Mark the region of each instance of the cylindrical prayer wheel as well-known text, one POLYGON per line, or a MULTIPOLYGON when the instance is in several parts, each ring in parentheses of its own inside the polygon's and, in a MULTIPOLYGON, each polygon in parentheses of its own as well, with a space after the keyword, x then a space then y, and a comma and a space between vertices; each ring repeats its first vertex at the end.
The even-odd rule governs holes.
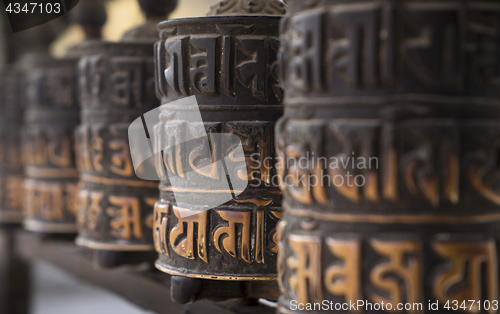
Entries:
POLYGON ((82 124, 77 131, 77 143, 81 176, 78 200, 78 211, 79 233, 76 243, 82 246, 93 250, 94 263, 100 266, 108 267, 154 261, 155 257, 152 232, 153 214, 153 207, 158 198, 158 182, 141 180, 136 174, 131 158, 129 140, 129 126, 144 114, 160 105, 155 93, 154 54, 154 43, 158 37, 155 19, 164 19, 175 7, 177 0, 143 0, 139 2, 147 18, 147 22, 127 32, 119 43, 103 42, 90 42, 86 44, 87 53, 79 62, 80 94, 82 124))
POLYGON ((66 58, 58 60, 51 59, 48 55, 39 54, 28 56, 26 62, 32 64, 27 72, 28 85, 27 92, 28 96, 27 107, 24 114, 23 139, 23 159, 25 164, 24 199, 24 225, 27 230, 43 233, 76 233, 75 206, 75 194, 77 186, 78 174, 75 163, 74 142, 74 130, 79 122, 79 110, 76 94, 76 62, 77 58, 70 53, 66 58))
POLYGON ((23 200, 23 165, 21 156, 20 129, 22 124, 23 106, 21 98, 21 70, 13 66, 9 66, 0 71, 0 224, 21 223, 23 216, 22 212, 23 200))
POLYGON ((286 92, 286 113, 277 126, 276 152, 281 162, 278 170, 284 195, 284 217, 279 226, 280 243, 278 265, 282 295, 279 302, 279 313, 373 313, 377 312, 430 313, 463 308, 472 313, 498 313, 498 248, 500 221, 500 57, 500 1, 393 1, 289 0, 290 13, 282 23, 282 76, 286 92))
POLYGON ((96 250, 115 251, 154 251, 152 235, 153 207, 158 198, 158 183, 139 179, 135 174, 130 154, 128 135, 128 128, 131 122, 153 108, 158 107, 159 103, 155 95, 154 82, 153 43, 116 43, 96 41, 85 43, 87 53, 79 62, 79 81, 82 125, 77 129, 77 142, 78 160, 81 177, 78 200, 78 211, 79 233, 77 244, 96 250))
POLYGON ((276 280, 276 225, 281 216, 281 192, 271 180, 274 174, 274 124, 284 111, 281 103, 282 95, 277 76, 277 53, 279 49, 279 19, 285 10, 282 2, 274 1, 224 1, 213 7, 209 17, 183 19, 166 21, 159 24, 161 41, 156 44, 157 90, 162 99, 160 124, 155 127, 157 146, 162 152, 159 168, 164 169, 169 180, 163 180, 160 185, 160 200, 155 204, 154 229, 155 247, 159 254, 156 266, 159 270, 176 276, 220 280, 276 280))

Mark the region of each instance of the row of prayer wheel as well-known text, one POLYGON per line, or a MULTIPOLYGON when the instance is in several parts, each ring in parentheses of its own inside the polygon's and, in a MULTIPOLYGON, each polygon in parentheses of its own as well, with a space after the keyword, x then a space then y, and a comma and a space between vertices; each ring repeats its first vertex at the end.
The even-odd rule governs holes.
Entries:
POLYGON ((420 313, 442 312, 466 302, 466 313, 498 313, 498 247, 500 220, 500 66, 500 0, 399 1, 387 0, 288 0, 225 0, 213 6, 207 17, 155 22, 175 9, 176 0, 153 4, 140 0, 149 22, 128 32, 119 43, 90 39, 69 50, 66 57, 56 60, 45 54, 28 54, 0 73, 0 223, 22 223, 25 229, 44 235, 77 234, 76 243, 92 252, 96 264, 102 268, 147 262, 171 276, 172 299, 184 303, 207 297, 218 300, 241 296, 277 301, 277 313, 373 313, 377 312, 420 313), (130 125, 137 122, 144 128, 143 146, 152 150, 142 151, 150 165, 136 166, 130 125), (161 182, 144 180, 145 167, 153 167, 161 182), (150 126, 147 113, 155 113, 158 122, 150 126))

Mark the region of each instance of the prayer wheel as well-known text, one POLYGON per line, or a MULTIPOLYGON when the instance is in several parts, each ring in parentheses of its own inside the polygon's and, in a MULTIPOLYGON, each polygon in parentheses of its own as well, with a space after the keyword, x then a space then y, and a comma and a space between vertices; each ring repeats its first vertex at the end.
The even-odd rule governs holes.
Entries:
POLYGON ((276 127, 276 148, 284 200, 284 217, 277 228, 280 240, 278 261, 279 281, 283 293, 279 300, 278 313, 439 313, 456 310, 472 313, 498 313, 498 248, 500 221, 500 57, 500 1, 393 1, 289 0, 289 14, 282 22, 281 68, 285 94, 286 114, 276 127))
POLYGON ((20 130, 22 122, 23 106, 21 98, 21 70, 13 66, 9 66, 0 71, 0 224, 21 223, 23 216, 22 212, 23 198, 22 190, 23 188, 23 164, 21 159, 20 130))
POLYGON ((158 183, 145 181, 136 177, 131 161, 128 140, 128 128, 131 122, 143 113, 158 106, 158 101, 155 96, 154 85, 153 43, 116 43, 95 41, 86 43, 87 53, 79 62, 79 80, 82 124, 77 131, 77 145, 79 168, 82 172, 78 199, 79 215, 79 235, 77 239, 78 244, 92 249, 118 251, 153 251, 151 224, 154 204, 158 198, 158 183))
POLYGON ((272 179, 274 172, 274 124, 282 114, 282 91, 279 85, 277 66, 277 53, 279 49, 279 22, 286 9, 280 1, 221 1, 213 7, 208 17, 192 18, 165 21, 159 24, 160 40, 156 45, 156 87, 162 101, 160 122, 154 129, 156 150, 161 152, 158 167, 164 178, 160 185, 160 200, 156 203, 153 227, 156 251, 160 254, 156 266, 159 270, 174 275, 172 293, 174 301, 185 302, 194 300, 189 294, 199 294, 206 282, 198 279, 233 281, 276 280, 276 225, 281 216, 281 193, 272 179))
POLYGON ((75 210, 75 195, 77 186, 78 174, 75 163, 74 142, 74 130, 79 121, 79 108, 76 96, 76 65, 77 57, 72 50, 64 59, 56 60, 44 54, 27 55, 31 65, 27 73, 28 95, 27 107, 24 114, 23 139, 23 159, 25 164, 24 199, 24 227, 28 230, 44 234, 57 233, 67 234, 76 232, 75 210))
MULTIPOLYGON (((135 173, 130 154, 128 130, 131 123, 143 114, 161 105, 155 95, 154 54, 154 42, 159 38, 154 24, 148 18, 148 22, 126 33, 121 42, 116 43, 99 41, 85 43, 86 54, 79 62, 79 81, 82 124, 77 129, 77 144, 79 167, 81 173, 78 201, 78 231, 77 244, 93 250, 93 257, 96 264, 103 267, 112 267, 124 264, 133 264, 148 261, 153 262, 155 258, 152 230, 153 216, 153 207, 158 198, 158 183, 140 179, 135 173)), ((160 14, 163 18, 174 9, 173 0, 155 1, 156 6, 160 4, 162 9, 145 14, 150 18, 156 17, 160 14)), ((141 5, 145 8, 149 1, 142 1, 141 5)))

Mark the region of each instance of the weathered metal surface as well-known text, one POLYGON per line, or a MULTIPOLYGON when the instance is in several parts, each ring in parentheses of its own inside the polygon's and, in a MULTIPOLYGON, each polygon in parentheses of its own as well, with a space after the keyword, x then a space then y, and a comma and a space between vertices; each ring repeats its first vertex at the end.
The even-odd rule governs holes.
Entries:
POLYGON ((27 72, 28 85, 27 90, 28 97, 27 106, 24 116, 23 137, 23 158, 25 165, 24 198, 24 225, 26 229, 42 233, 76 233, 75 214, 75 196, 78 174, 75 164, 74 143, 74 130, 79 121, 79 109, 76 97, 76 57, 70 56, 64 59, 54 60, 45 55, 33 55, 32 64, 27 72))
MULTIPOLYGON (((396 309, 399 303, 420 303, 423 308, 399 311, 410 313, 434 313, 427 304, 439 301, 438 313, 444 312, 446 303, 453 308, 455 300, 472 313, 498 313, 493 305, 498 299, 498 247, 500 219, 500 183, 499 179, 500 125, 499 87, 500 1, 381 1, 289 0, 291 12, 282 23, 282 75, 286 90, 286 115, 277 126, 277 156, 285 161, 278 169, 282 182, 285 215, 279 226, 280 242, 278 265, 282 294, 279 313, 298 313, 297 304, 332 302, 340 304, 362 300, 396 309), (484 304, 489 301, 491 307, 485 309, 484 304)), ((341 310, 332 307, 334 313, 355 312, 376 313, 376 307, 341 310)))
POLYGON ((154 43, 159 36, 153 20, 166 17, 175 7, 178 1, 172 0, 143 0, 139 2, 147 17, 146 23, 127 32, 119 43, 100 42, 86 43, 87 53, 79 62, 82 114, 82 123, 78 131, 78 149, 80 153, 81 184, 79 194, 79 235, 77 239, 78 244, 94 250, 94 263, 105 268, 127 264, 135 264, 147 261, 152 263, 155 258, 152 235, 153 206, 158 198, 158 182, 145 181, 138 178, 135 174, 130 153, 128 134, 128 127, 135 119, 160 105, 155 95, 154 82, 154 43))
POLYGON ((22 83, 20 70, 13 66, 4 68, 0 72, 0 223, 21 223, 23 216, 22 212, 23 196, 22 192, 23 186, 23 164, 21 158, 20 129, 22 122, 23 109, 21 97, 21 91, 22 83))
MULTIPOLYGON (((281 192, 271 181, 274 171, 273 162, 268 160, 274 156, 273 130, 275 121, 282 115, 282 92, 278 85, 276 55, 279 48, 279 16, 266 16, 259 0, 259 9, 252 11, 239 10, 238 16, 221 16, 231 10, 222 10, 220 16, 165 21, 159 25, 161 41, 156 44, 156 85, 162 100, 162 121, 156 128, 157 145, 163 152, 162 166, 186 180, 173 186, 165 180, 160 185, 160 200, 155 204, 154 229, 155 248, 160 254, 155 266, 162 271, 185 278, 179 280, 186 283, 185 294, 178 293, 173 297, 178 300, 188 300, 195 291, 202 291, 199 284, 185 277, 221 280, 274 280, 276 276, 276 256, 275 227, 281 216, 281 192), (228 156, 233 161, 244 161, 248 176, 241 177, 241 169, 228 165, 227 172, 249 183, 244 191, 231 191, 232 195, 244 192, 226 203, 207 211, 203 204, 203 197, 228 194, 228 190, 214 190, 215 183, 226 171, 215 162, 228 156), (235 148, 229 141, 211 142, 212 147, 206 147, 201 140, 187 140, 206 132, 209 138, 220 133, 235 134, 242 142, 244 156, 234 156, 235 148), (196 96, 198 109, 169 103, 190 96, 196 96), (193 200, 192 204, 177 204, 173 193, 188 193, 193 200), (190 122, 189 118, 199 110, 204 126, 190 122), (180 213, 188 207, 194 215, 182 218, 180 213)), ((283 12, 283 5, 277 1, 265 1, 264 8, 271 2, 283 12)), ((246 1, 230 2, 237 6, 246 1)))
POLYGON ((82 125, 78 127, 77 136, 78 163, 81 173, 78 201, 78 209, 79 235, 76 242, 91 249, 117 251, 153 251, 152 227, 153 217, 153 206, 158 198, 158 183, 139 179, 134 172, 128 141, 128 128, 131 122, 144 113, 159 106, 159 102, 155 96, 154 83, 153 43, 115 43, 95 41, 84 43, 87 53, 79 62, 79 82, 82 125))

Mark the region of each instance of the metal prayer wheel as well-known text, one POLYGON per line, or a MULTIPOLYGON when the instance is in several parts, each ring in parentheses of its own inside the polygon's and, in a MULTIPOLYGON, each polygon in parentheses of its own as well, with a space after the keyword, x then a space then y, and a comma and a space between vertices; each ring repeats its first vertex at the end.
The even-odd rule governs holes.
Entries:
POLYGON ((499 78, 500 60, 497 56, 500 48, 500 1, 314 1, 288 0, 290 13, 282 23, 282 75, 286 93, 285 101, 286 113, 277 126, 276 152, 282 162, 278 168, 284 195, 284 217, 279 226, 280 243, 278 265, 282 295, 279 302, 279 313, 373 313, 378 312, 430 313, 461 308, 470 313, 498 313, 498 248, 500 220, 500 99, 499 78))
POLYGON ((93 250, 94 261, 97 265, 106 267, 139 263, 146 261, 153 262, 155 258, 152 233, 153 207, 158 198, 158 182, 144 181, 135 174, 129 147, 129 127, 132 122, 147 112, 160 106, 155 94, 154 55, 154 43, 158 37, 155 24, 150 19, 160 16, 163 18, 175 8, 176 1, 171 0, 157 1, 148 1, 144 0, 139 3, 144 10, 148 19, 146 23, 127 32, 120 43, 102 42, 90 42, 86 44, 87 53, 79 62, 80 94, 82 124, 77 131, 79 158, 79 167, 82 173, 80 182, 79 201, 79 232, 77 244, 93 250))
POLYGON ((128 138, 128 128, 131 122, 144 113, 159 106, 154 89, 153 43, 122 42, 118 43, 96 41, 85 43, 87 52, 79 62, 79 81, 82 125, 77 129, 77 142, 78 160, 81 176, 78 200, 78 211, 79 233, 76 244, 97 250, 112 251, 154 251, 152 235, 153 207, 158 198, 158 183, 141 180, 135 175, 130 154, 128 138))
POLYGON ((22 192, 23 186, 23 166, 21 158, 20 131, 20 127, 22 123, 23 107, 21 100, 21 73, 19 69, 12 66, 4 68, 0 72, 0 224, 21 223, 23 216, 22 212, 23 196, 22 192))
POLYGON ((65 59, 55 60, 44 54, 28 55, 24 60, 32 65, 27 67, 28 101, 24 116, 23 137, 23 159, 25 164, 24 199, 24 227, 28 230, 41 233, 76 233, 75 208, 75 194, 77 186, 78 174, 75 163, 74 142, 74 130, 79 121, 79 109, 76 97, 76 62, 77 58, 70 53, 65 59))
POLYGON ((213 7, 208 17, 182 19, 166 21, 159 24, 160 40, 156 45, 156 87, 162 100, 160 124, 155 128, 157 146, 162 152, 159 169, 165 169, 169 180, 163 180, 160 185, 160 200, 156 203, 153 230, 156 251, 160 254, 156 266, 159 270, 174 275, 172 293, 174 300, 184 302, 195 289, 181 289, 190 285, 188 278, 236 281, 276 280, 276 256, 275 227, 281 216, 281 192, 271 181, 274 171, 274 146, 273 131, 275 122, 282 114, 282 95, 277 76, 277 53, 279 49, 279 20, 285 9, 280 1, 223 1, 213 7), (213 140, 220 134, 231 135, 241 142, 242 152, 238 153, 229 135, 220 141, 213 140), (223 180, 233 178, 231 190, 218 188, 219 179, 223 180), (226 170, 219 160, 243 162, 243 166, 235 167, 228 164, 226 170), (234 185, 239 179, 248 181, 239 192, 234 185), (225 199, 216 206, 207 206, 208 199, 225 199), (201 117, 199 121, 191 120, 193 116, 201 117), (229 192, 233 194, 228 200, 224 198, 229 192), (188 104, 196 97, 196 105, 188 104), (189 212, 189 216, 183 216, 182 212, 189 212))

